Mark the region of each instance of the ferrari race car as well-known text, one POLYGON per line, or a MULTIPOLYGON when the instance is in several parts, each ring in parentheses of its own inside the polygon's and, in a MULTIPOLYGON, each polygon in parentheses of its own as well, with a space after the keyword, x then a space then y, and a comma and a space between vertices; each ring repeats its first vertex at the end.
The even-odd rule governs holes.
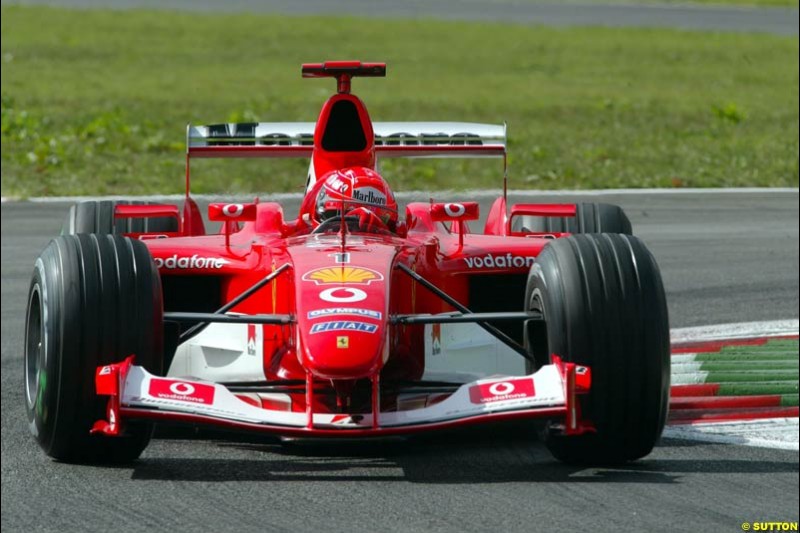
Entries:
POLYGON ((71 207, 61 235, 52 240, 36 260, 29 292, 25 338, 25 396, 30 431, 49 457, 68 462, 101 463, 134 461, 148 445, 154 424, 179 423, 292 438, 361 438, 407 435, 511 420, 541 431, 552 454, 565 462, 604 463, 633 460, 648 455, 661 434, 668 410, 669 332, 665 297, 658 266, 619 207, 606 204, 508 204, 505 192, 495 200, 478 232, 479 206, 476 202, 409 203, 401 214, 392 191, 377 169, 385 157, 497 157, 506 163, 505 125, 443 122, 372 122, 362 101, 350 92, 353 77, 385 76, 386 64, 349 61, 302 65, 304 78, 335 77, 338 91, 325 102, 315 123, 245 123, 187 127, 186 196, 183 205, 102 201, 80 203, 71 207), (307 191, 296 219, 286 219, 281 205, 272 202, 210 203, 207 218, 221 227, 207 234, 201 210, 189 194, 190 161, 218 157, 308 157, 307 191))

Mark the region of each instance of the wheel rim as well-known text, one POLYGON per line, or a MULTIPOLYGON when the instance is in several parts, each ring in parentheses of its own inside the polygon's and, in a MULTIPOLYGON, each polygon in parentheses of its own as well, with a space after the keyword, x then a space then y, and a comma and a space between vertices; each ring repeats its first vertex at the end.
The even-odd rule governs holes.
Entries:
POLYGON ((537 288, 532 293, 528 303, 528 311, 540 314, 543 320, 534 324, 531 328, 530 334, 530 346, 527 346, 534 356, 539 366, 548 363, 550 355, 546 323, 546 313, 542 299, 541 291, 537 288))
POLYGON ((42 313, 42 304, 39 284, 32 288, 28 308, 28 314, 26 324, 26 338, 24 358, 25 362, 25 372, 26 376, 25 383, 27 405, 31 410, 35 408, 39 394, 44 360, 44 348, 43 343, 44 339, 42 313))

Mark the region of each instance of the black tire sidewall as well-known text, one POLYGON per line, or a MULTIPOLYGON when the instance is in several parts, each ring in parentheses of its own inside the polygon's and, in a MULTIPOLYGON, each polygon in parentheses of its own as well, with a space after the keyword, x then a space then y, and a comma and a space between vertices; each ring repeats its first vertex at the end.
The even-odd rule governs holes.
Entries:
POLYGON ((522 216, 518 217, 519 223, 515 218, 514 226, 519 230, 523 227, 532 232, 553 233, 588 234, 601 233, 611 233, 632 235, 632 224, 624 211, 619 205, 603 203, 587 203, 575 203, 576 212, 574 217, 560 217, 522 216))
MULTIPOLYGON (((37 395, 39 400, 32 405, 26 388, 26 409, 30 430, 45 452, 53 458, 70 462, 122 462, 135 459, 145 447, 152 431, 151 424, 130 424, 124 437, 89 436, 89 431, 95 421, 105 418, 107 398, 96 395, 94 380, 97 366, 119 362, 132 354, 136 354, 135 364, 143 366, 153 373, 160 374, 163 355, 163 327, 160 279, 144 243, 120 236, 83 234, 63 236, 54 239, 37 259, 29 292, 29 307, 32 296, 41 295, 41 318, 45 341, 43 345, 46 356, 42 365, 46 386, 37 395)), ((28 383, 28 324, 32 323, 30 308, 26 324, 26 383, 28 383)))
POLYGON ((668 407, 669 377, 669 328, 662 282, 654 259, 639 240, 631 236, 605 235, 580 235, 554 241, 544 248, 530 272, 526 294, 526 309, 531 309, 531 299, 538 296, 546 323, 547 352, 592 369, 592 390, 588 396, 580 398, 582 414, 596 426, 598 432, 576 437, 560 437, 557 432, 547 432, 548 446, 557 457, 568 462, 616 462, 635 459, 649 453, 663 429, 668 407))
POLYGON ((108 234, 121 235, 127 233, 144 233, 173 232, 178 230, 177 222, 174 218, 168 217, 140 218, 115 218, 115 209, 117 205, 152 205, 154 202, 142 201, 114 200, 102 200, 98 201, 85 201, 72 205, 62 226, 61 235, 88 233, 89 234, 108 234))

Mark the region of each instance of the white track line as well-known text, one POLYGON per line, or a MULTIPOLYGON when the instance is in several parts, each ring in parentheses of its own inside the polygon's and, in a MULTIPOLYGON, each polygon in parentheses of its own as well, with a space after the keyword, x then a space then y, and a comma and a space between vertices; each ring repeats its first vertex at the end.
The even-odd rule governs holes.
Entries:
POLYGON ((768 337, 797 334, 800 329, 800 322, 798 319, 769 321, 726 324, 686 328, 671 329, 671 344, 710 341, 728 339, 736 339, 768 337))
POLYGON ((669 426, 664 429, 663 437, 726 444, 734 444, 767 448, 798 451, 798 431, 799 427, 797 418, 778 418, 726 423, 713 423, 669 426))

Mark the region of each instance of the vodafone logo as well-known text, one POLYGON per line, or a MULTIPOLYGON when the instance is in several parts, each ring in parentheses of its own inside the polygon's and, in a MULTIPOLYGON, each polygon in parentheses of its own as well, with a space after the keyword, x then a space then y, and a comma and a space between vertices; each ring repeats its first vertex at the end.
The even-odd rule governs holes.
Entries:
POLYGON ((234 221, 254 221, 257 217, 257 205, 254 203, 211 203, 209 206, 209 219, 213 221, 219 221, 223 222, 234 221))
POLYGON ((463 204, 456 203, 446 203, 444 206, 445 213, 451 217, 459 217, 465 214, 466 210, 463 204))
POLYGON ((487 254, 483 256, 465 257, 463 259, 469 269, 518 268, 530 268, 535 262, 535 257, 522 256, 509 253, 501 254, 487 254))
POLYGON ((517 378, 491 383, 485 383, 470 387, 469 391, 470 401, 476 404, 483 404, 496 402, 531 398, 535 396, 534 381, 530 378, 517 378))
POLYGON ((221 210, 224 215, 232 218, 240 216, 244 210, 244 205, 240 203, 235 204, 227 204, 223 206, 221 210))
POLYGON ((157 399, 169 400, 200 404, 214 404, 215 388, 211 385, 199 383, 190 383, 168 379, 158 378, 151 378, 147 394, 157 399))
POLYGON ((349 287, 333 287, 320 292, 319 296, 322 300, 333 303, 351 303, 363 301, 367 298, 367 293, 361 289, 349 287))
POLYGON ((499 382, 501 383, 496 383, 490 386, 488 390, 494 395, 499 396, 511 394, 515 388, 513 384, 509 382, 499 382))
POLYGON ((451 202, 447 203, 437 203, 431 204, 430 211, 432 220, 444 222, 449 221, 458 221, 477 220, 479 217, 479 205, 475 202, 451 202))
POLYGON ((169 386, 170 391, 175 394, 184 396, 193 394, 195 391, 195 387, 188 383, 176 382, 169 386))
POLYGON ((220 269, 229 262, 225 258, 203 257, 196 254, 190 257, 186 256, 180 256, 174 254, 170 257, 154 257, 153 259, 157 268, 174 270, 177 269, 220 269))

